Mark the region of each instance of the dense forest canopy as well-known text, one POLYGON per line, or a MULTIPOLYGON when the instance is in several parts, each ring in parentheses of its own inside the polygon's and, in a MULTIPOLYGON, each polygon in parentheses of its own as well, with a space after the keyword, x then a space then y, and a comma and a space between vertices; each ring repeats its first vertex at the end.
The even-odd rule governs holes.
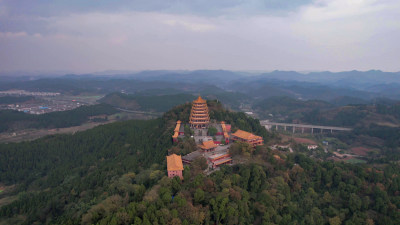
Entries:
POLYGON ((154 95, 149 96, 143 95, 130 95, 119 93, 113 93, 106 96, 99 101, 101 102, 112 105, 116 107, 125 109, 145 111, 166 112, 174 106, 193 101, 194 96, 190 94, 184 94, 162 95, 158 95, 160 96, 154 95))
POLYGON ((280 97, 273 97, 256 102, 254 105, 255 112, 259 114, 261 118, 269 119, 278 122, 282 122, 310 124, 335 126, 354 127, 366 127, 373 123, 383 123, 400 124, 400 106, 399 102, 393 101, 386 101, 386 99, 378 99, 373 102, 365 102, 362 104, 353 104, 338 106, 325 101, 317 100, 301 100, 282 96, 280 97))
MULTIPOLYGON (((167 178, 165 157, 168 150, 192 145, 191 143, 172 144, 171 135, 177 119, 188 122, 191 104, 185 104, 173 108, 158 119, 143 121, 133 120, 104 125, 72 135, 62 135, 50 136, 33 141, 14 144, 0 144, 0 180, 5 186, 16 185, 6 196, 17 198, 9 204, 0 205, 0 223, 49 224, 308 224, 400 224, 400 176, 399 165, 390 163, 381 168, 373 168, 366 164, 358 165, 340 163, 317 161, 301 153, 282 153, 262 145, 254 149, 241 143, 233 144, 233 149, 238 149, 233 159, 243 162, 232 167, 228 166, 207 176, 202 173, 201 161, 193 163, 184 170, 184 180, 167 178)), ((226 111, 218 101, 208 101, 211 119, 232 124, 232 129, 242 129, 262 136, 267 143, 272 139, 277 138, 276 134, 268 132, 260 125, 258 120, 249 117, 242 113, 226 111)))

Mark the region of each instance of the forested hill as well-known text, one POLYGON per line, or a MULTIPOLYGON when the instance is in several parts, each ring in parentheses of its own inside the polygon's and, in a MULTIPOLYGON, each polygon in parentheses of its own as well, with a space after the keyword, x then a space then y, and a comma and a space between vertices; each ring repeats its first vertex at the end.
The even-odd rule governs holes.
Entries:
POLYGON ((18 195, 18 200, 0 209, 0 215, 3 219, 19 215, 26 217, 24 224, 32 224, 36 221, 41 224, 45 222, 63 224, 80 224, 81 218, 93 205, 111 196, 117 195, 121 196, 127 201, 141 199, 146 189, 164 175, 164 167, 163 162, 168 149, 171 145, 171 139, 165 122, 161 119, 143 121, 127 121, 104 125, 73 135, 64 135, 50 136, 30 142, 26 142, 15 144, 0 144, 0 179, 3 184, 8 185, 18 184, 10 195, 18 195))
MULTIPOLYGON (((0 144, 0 189, 7 185, 8 189, 0 193, 0 224, 185 224, 305 224, 309 225, 326 224, 365 224, 394 225, 400 224, 400 198, 399 194, 400 180, 400 167, 396 164, 390 164, 378 169, 363 165, 353 165, 340 163, 316 161, 302 154, 289 153, 284 154, 261 145, 255 149, 243 143, 236 143, 231 146, 235 151, 234 160, 241 160, 239 164, 222 169, 207 176, 202 173, 202 164, 196 161, 184 169, 184 180, 167 178, 165 159, 168 149, 173 148, 171 136, 176 120, 187 121, 190 110, 190 103, 176 107, 164 114, 162 118, 145 121, 127 121, 104 125, 73 135, 63 135, 51 136, 33 141, 14 144, 0 144)), ((232 129, 245 129, 265 137, 267 143, 273 135, 269 133, 255 120, 248 117, 244 114, 226 111, 215 101, 208 101, 211 118, 227 121, 233 125, 232 129)), ((174 147, 186 146, 178 144, 174 147)))
POLYGON ((54 112, 38 115, 34 115, 16 111, 10 110, 0 110, 0 132, 16 130, 16 129, 39 128, 60 128, 80 125, 85 122, 88 121, 90 116, 103 115, 110 115, 119 112, 111 106, 106 104, 96 104, 98 105, 82 106, 72 110, 64 111, 54 112))
MULTIPOLYGON (((106 201, 111 201, 107 207, 117 207, 112 205, 123 206, 131 202, 141 201, 146 193, 166 174, 165 158, 168 149, 172 147, 171 135, 177 119, 187 121, 189 116, 190 104, 186 104, 175 107, 159 119, 144 121, 134 120, 114 123, 97 127, 93 129, 71 135, 63 135, 49 136, 29 142, 5 144, 0 144, 0 189, 3 184, 7 186, 16 185, 12 190, 0 193, 0 198, 18 198, 10 204, 4 205, 6 201, 0 201, 0 225, 2 220, 6 223, 19 223, 30 224, 36 223, 67 224, 92 224, 111 213, 107 210, 98 215, 91 213, 106 201)), ((243 115, 229 112, 231 121, 244 129, 256 130, 262 128, 256 121, 243 115)), ((215 111, 228 112, 223 110, 220 104, 214 101, 210 103, 215 105, 215 111)))
POLYGON ((184 94, 162 95, 143 96, 141 95, 130 95, 119 93, 113 93, 106 96, 100 100, 100 102, 108 104, 118 108, 141 111, 165 112, 177 105, 183 104, 191 101, 196 97, 191 94, 184 94))
POLYGON ((259 101, 254 107, 256 112, 263 118, 272 120, 278 122, 293 122, 307 124, 311 124, 335 126, 356 127, 363 127, 368 126, 372 123, 379 124, 389 124, 392 126, 396 126, 400 125, 400 102, 396 101, 387 101, 387 99, 378 99, 372 103, 348 104, 350 105, 336 106, 328 102, 319 100, 307 100, 305 101, 288 97, 272 97, 259 101))

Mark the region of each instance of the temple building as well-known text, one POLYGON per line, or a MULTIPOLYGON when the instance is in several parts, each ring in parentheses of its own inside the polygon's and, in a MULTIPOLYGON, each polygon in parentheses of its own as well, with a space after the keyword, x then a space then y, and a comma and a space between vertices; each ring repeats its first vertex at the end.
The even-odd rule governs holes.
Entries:
POLYGON ((214 142, 215 141, 211 140, 209 141, 203 142, 199 147, 205 152, 211 152, 215 150, 217 146, 214 142))
POLYGON ((262 137, 258 136, 248 132, 241 130, 237 130, 236 132, 232 134, 232 139, 235 141, 239 141, 248 143, 255 147, 255 146, 262 145, 263 145, 263 141, 262 137))
POLYGON ((222 129, 224 138, 225 140, 225 144, 229 144, 229 136, 228 131, 229 133, 231 129, 231 125, 227 124, 226 125, 224 121, 222 121, 221 124, 222 129))
POLYGON ((174 130, 174 135, 172 136, 173 140, 173 142, 178 142, 178 138, 180 135, 184 135, 184 129, 182 125, 181 127, 181 122, 182 121, 178 120, 176 126, 174 130))
POLYGON ((202 99, 200 96, 195 100, 193 102, 190 117, 189 123, 191 128, 195 128, 200 129, 207 128, 210 121, 209 114, 209 113, 206 100, 202 99))
POLYGON ((218 154, 212 155, 208 157, 209 160, 212 164, 212 168, 214 168, 214 169, 223 165, 230 164, 232 164, 232 159, 229 153, 221 153, 223 154, 218 154))
POLYGON ((171 178, 178 176, 182 179, 183 179, 182 170, 183 172, 183 166, 181 156, 175 155, 177 154, 173 154, 169 156, 167 156, 167 165, 168 177, 171 178))

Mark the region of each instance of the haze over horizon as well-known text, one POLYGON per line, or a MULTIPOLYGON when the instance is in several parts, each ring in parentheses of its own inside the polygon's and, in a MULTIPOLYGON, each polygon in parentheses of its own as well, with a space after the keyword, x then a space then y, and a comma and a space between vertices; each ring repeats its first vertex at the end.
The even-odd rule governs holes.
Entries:
POLYGON ((365 71, 373 69, 394 72, 400 71, 400 46, 397 42, 400 38, 400 2, 393 0, 301 0, 283 2, 278 0, 257 0, 243 1, 239 0, 205 1, 200 0, 183 2, 178 0, 164 1, 159 0, 139 1, 73 1, 54 2, 49 0, 36 1, 22 0, 0 0, 0 71, 69 71, 77 73, 84 73, 108 70, 195 70, 199 69, 254 70, 268 71, 277 70, 311 71, 343 71, 358 70, 365 71))

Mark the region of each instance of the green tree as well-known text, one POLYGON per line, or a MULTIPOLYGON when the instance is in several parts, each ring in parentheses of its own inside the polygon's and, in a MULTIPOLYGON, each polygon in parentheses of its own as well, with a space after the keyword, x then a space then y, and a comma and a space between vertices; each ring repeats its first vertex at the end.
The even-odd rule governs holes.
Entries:
POLYGON ((354 193, 353 192, 350 196, 349 203, 349 207, 352 212, 354 212, 358 211, 361 207, 362 202, 360 198, 354 193))
POLYGON ((221 224, 221 220, 222 222, 225 218, 227 214, 227 204, 229 201, 229 199, 225 197, 219 196, 218 196, 215 198, 210 200, 210 204, 212 212, 213 217, 216 224, 221 224))
POLYGON ((329 218, 329 224, 332 225, 340 225, 341 224, 341 220, 339 216, 336 216, 332 218, 329 218))
POLYGON ((211 136, 215 136, 218 131, 215 127, 211 126, 208 128, 208 135, 211 136))
POLYGON ((205 195, 204 191, 202 189, 198 188, 197 188, 195 193, 194 196, 194 201, 196 204, 200 204, 204 201, 205 195))

